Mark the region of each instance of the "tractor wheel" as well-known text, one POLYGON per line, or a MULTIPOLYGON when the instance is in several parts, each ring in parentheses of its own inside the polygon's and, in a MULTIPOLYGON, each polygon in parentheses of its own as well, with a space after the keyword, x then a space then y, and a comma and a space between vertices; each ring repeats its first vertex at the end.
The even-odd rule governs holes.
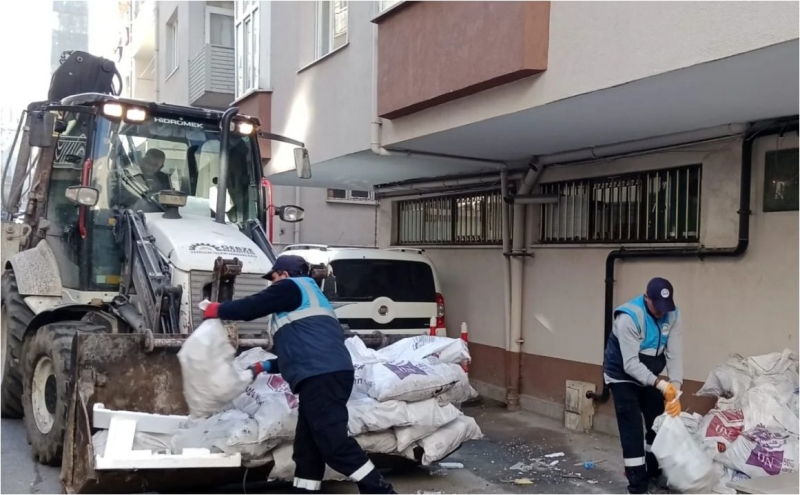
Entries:
POLYGON ((21 401, 23 388, 21 378, 20 357, 22 337, 28 325, 34 317, 33 311, 27 306, 19 292, 15 274, 12 269, 8 269, 2 275, 2 308, 0 312, 0 317, 2 329, 2 380, 0 400, 0 410, 2 417, 20 419, 23 415, 23 409, 21 401))
POLYGON ((60 466, 63 447, 63 439, 66 428, 69 398, 68 393, 71 376, 71 351, 73 338, 77 332, 104 332, 103 326, 89 324, 78 321, 63 321, 42 326, 37 331, 26 336, 22 350, 22 360, 23 393, 22 400, 27 437, 35 457, 41 464, 60 466))

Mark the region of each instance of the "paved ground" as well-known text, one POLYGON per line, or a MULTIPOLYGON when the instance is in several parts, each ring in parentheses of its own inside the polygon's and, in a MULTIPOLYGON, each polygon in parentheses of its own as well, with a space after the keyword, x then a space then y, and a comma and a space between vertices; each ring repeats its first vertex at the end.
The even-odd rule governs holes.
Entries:
MULTIPOLYGON (((626 493, 618 439, 599 434, 579 434, 564 429, 558 422, 524 412, 509 413, 497 403, 465 408, 463 412, 476 418, 487 438, 467 443, 445 461, 463 464, 463 469, 447 470, 436 467, 428 468, 418 467, 387 472, 387 476, 400 493, 436 492, 449 493, 626 493), (535 466, 527 472, 509 470, 517 463, 535 466), (592 470, 583 469, 583 461, 593 461, 597 466, 592 470), (544 458, 546 454, 564 452, 562 457, 544 458), (515 484, 514 480, 529 479, 531 484, 515 484), (552 468, 546 464, 558 461, 552 468)), ((2 483, 0 493, 60 493, 59 470, 39 465, 32 460, 21 421, 2 419, 2 483)), ((277 485, 248 480, 246 493, 285 493, 288 485, 277 485)), ((357 493, 356 487, 352 483, 332 482, 323 486, 326 493, 357 493)), ((216 488, 212 492, 243 493, 242 485, 216 488)))

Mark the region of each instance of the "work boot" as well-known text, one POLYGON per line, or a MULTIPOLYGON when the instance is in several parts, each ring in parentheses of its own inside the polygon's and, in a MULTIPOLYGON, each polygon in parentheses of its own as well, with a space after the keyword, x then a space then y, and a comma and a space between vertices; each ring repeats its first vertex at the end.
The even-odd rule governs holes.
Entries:
POLYGON ((396 494, 391 484, 387 482, 377 470, 373 469, 370 473, 357 483, 360 494, 396 494))

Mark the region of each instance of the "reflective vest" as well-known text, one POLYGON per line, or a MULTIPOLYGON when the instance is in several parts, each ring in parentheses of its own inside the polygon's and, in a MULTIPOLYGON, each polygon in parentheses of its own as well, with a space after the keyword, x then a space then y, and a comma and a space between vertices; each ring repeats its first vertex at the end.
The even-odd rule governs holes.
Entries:
MULTIPOLYGON (((678 317, 678 310, 670 312, 658 319, 654 318, 647 310, 644 294, 616 308, 612 317, 616 318, 620 314, 627 314, 633 321, 642 339, 640 343, 639 359, 653 374, 658 375, 663 371, 666 365, 666 357, 664 353, 669 337, 670 331, 678 317)), ((624 369, 624 363, 615 326, 606 348, 604 358, 604 373, 615 380, 639 382, 627 374, 624 369)))
POLYGON ((282 376, 289 384, 294 392, 300 382, 307 378, 333 372, 353 370, 352 359, 344 344, 343 330, 330 303, 313 280, 309 277, 295 277, 289 279, 297 285, 302 295, 302 301, 298 308, 289 312, 283 312, 272 315, 272 328, 274 332, 274 343, 273 350, 278 358, 278 363, 282 376))

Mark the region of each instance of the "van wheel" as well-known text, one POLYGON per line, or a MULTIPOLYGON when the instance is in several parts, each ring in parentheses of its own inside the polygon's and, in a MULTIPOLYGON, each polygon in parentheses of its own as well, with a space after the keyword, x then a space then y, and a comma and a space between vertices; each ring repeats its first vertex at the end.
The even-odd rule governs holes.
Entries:
POLYGON ((33 311, 27 306, 19 292, 15 274, 12 269, 8 269, 3 273, 1 286, 2 294, 2 309, 0 309, 0 323, 2 335, 2 383, 0 387, 0 413, 2 417, 18 419, 23 416, 23 409, 21 400, 23 391, 20 364, 21 339, 34 316, 33 311))
POLYGON ((73 338, 77 332, 101 332, 105 330, 102 326, 73 321, 64 321, 43 326, 26 338, 23 344, 22 353, 23 396, 22 400, 27 437, 35 457, 40 463, 48 465, 60 465, 63 448, 63 438, 66 428, 69 397, 68 393, 71 379, 71 351, 73 338))

